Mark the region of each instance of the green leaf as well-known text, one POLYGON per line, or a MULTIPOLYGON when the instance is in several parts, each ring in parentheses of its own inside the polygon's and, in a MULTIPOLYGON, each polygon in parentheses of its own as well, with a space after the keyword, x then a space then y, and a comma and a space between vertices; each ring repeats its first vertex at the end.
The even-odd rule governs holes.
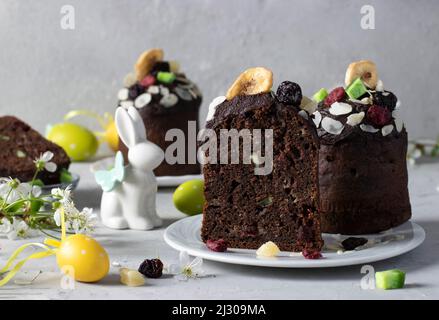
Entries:
POLYGON ((42 187, 44 186, 44 182, 40 179, 35 179, 32 183, 33 186, 37 186, 42 187))
POLYGON ((60 177, 60 181, 63 183, 69 183, 73 181, 72 175, 67 169, 63 168, 61 170, 60 177))

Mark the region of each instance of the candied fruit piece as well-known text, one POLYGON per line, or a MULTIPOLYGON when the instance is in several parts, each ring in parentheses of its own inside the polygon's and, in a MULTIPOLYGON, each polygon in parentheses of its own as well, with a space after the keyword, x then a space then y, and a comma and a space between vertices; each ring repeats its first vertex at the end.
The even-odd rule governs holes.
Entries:
POLYGON ((176 78, 175 74, 171 72, 167 72, 159 71, 157 74, 157 79, 158 81, 163 83, 168 84, 173 83, 176 78))
POLYGON ((376 286, 377 288, 386 290, 393 289, 399 289, 404 287, 405 281, 405 272, 402 271, 398 269, 391 269, 393 270, 389 270, 375 273, 375 280, 376 286))
POLYGON ((134 270, 126 268, 122 268, 119 270, 120 278, 120 282, 125 285, 132 287, 141 286, 145 284, 145 280, 142 274, 136 270, 134 270))
POLYGON ((367 89, 364 84, 360 78, 358 78, 355 80, 347 87, 346 92, 349 97, 353 99, 357 99, 359 98, 367 92, 367 89))
POLYGON ((273 257, 277 256, 280 252, 280 250, 278 246, 273 242, 272 241, 268 241, 259 247, 256 253, 257 256, 268 257, 273 257))
POLYGON ((320 90, 316 92, 313 96, 313 100, 319 103, 320 102, 324 100, 328 95, 328 93, 326 89, 325 88, 321 88, 320 90))

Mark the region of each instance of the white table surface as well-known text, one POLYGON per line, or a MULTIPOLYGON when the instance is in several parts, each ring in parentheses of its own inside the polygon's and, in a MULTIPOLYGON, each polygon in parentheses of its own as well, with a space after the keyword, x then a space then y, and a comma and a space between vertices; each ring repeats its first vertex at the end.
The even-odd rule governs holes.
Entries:
MULTIPOLYGON (((32 285, 16 285, 13 280, 6 286, 0 289, 0 299, 211 299, 430 299, 439 299, 439 193, 436 189, 439 184, 439 163, 427 163, 409 169, 410 181, 409 185, 413 212, 413 220, 425 229, 427 236, 423 245, 411 252, 402 256, 372 264, 376 271, 394 268, 399 268, 407 272, 406 288, 392 291, 370 290, 363 290, 360 285, 360 281, 363 276, 360 272, 361 266, 357 266, 323 269, 278 269, 241 266, 205 261, 204 268, 209 277, 182 282, 170 277, 158 279, 147 279, 147 284, 142 287, 130 288, 119 283, 118 268, 111 267, 110 274, 101 282, 94 284, 76 283, 74 290, 65 290, 60 287, 61 276, 54 257, 29 262, 16 279, 27 279, 41 270, 43 272, 32 285)), ((178 252, 167 246, 163 239, 164 228, 151 231, 113 231, 100 226, 93 235, 108 251, 111 261, 117 261, 128 267, 137 268, 143 259, 159 256, 166 263, 178 262, 178 252)), ((77 206, 81 208, 85 206, 99 208, 100 192, 89 170, 89 163, 73 164, 71 170, 80 174, 82 179, 75 195, 77 206)), ((157 200, 159 215, 165 219, 165 226, 184 216, 173 207, 172 200, 173 189, 160 189, 157 200)), ((14 249, 27 242, 41 240, 37 238, 17 241, 10 241, 0 237, 0 261, 2 265, 14 249)))

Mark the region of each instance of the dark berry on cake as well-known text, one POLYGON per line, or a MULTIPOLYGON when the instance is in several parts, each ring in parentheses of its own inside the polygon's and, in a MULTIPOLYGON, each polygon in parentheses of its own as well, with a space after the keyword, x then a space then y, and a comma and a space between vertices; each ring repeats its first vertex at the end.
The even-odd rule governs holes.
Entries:
MULTIPOLYGON (((185 164, 170 164, 165 161, 153 172, 158 176, 174 176, 200 173, 200 166, 196 163, 189 163, 189 157, 190 145, 196 144, 196 141, 190 141, 188 123, 192 122, 195 126, 195 131, 198 132, 198 116, 202 98, 199 88, 181 72, 177 61, 164 61, 162 49, 151 49, 141 54, 135 66, 135 73, 128 74, 124 80, 124 87, 120 91, 118 95, 119 100, 118 105, 123 107, 136 106, 143 120, 148 139, 158 145, 164 150, 175 141, 165 141, 166 132, 172 129, 181 129, 187 139, 185 164)), ((127 148, 120 140, 119 148, 127 159, 127 148)))
POLYGON ((279 101, 283 103, 297 107, 299 106, 302 100, 302 92, 300 86, 296 83, 289 81, 283 81, 279 86, 277 90, 276 95, 279 101))
MULTIPOLYGON (((276 243, 281 250, 292 251, 320 251, 323 243, 320 230, 320 222, 318 210, 318 141, 315 129, 311 119, 306 119, 299 114, 301 110, 296 106, 280 102, 277 96, 271 92, 272 82, 272 72, 264 68, 252 68, 240 75, 224 97, 215 99, 211 106, 216 107, 212 111, 213 117, 207 124, 207 128, 213 130, 219 138, 221 131, 235 129, 239 132, 244 129, 251 131, 254 129, 273 130, 273 151, 272 170, 262 174, 255 174, 256 168, 260 168, 262 164, 258 154, 252 153, 250 161, 243 160, 243 152, 239 153, 239 164, 224 163, 208 163, 203 166, 206 202, 203 213, 202 240, 208 243, 213 239, 223 239, 230 248, 240 248, 257 249, 263 244, 270 241, 276 243)), ((239 150, 243 149, 243 139, 239 139, 239 150)), ((222 150, 220 146, 216 151, 219 160, 222 150)), ((234 152, 227 147, 226 150, 234 152)))
POLYGON ((377 233, 401 224, 411 218, 411 209, 407 185, 408 180, 406 163, 407 141, 407 133, 396 109, 397 99, 390 91, 384 91, 382 82, 378 79, 375 63, 363 60, 351 64, 346 73, 345 84, 351 95, 342 95, 342 90, 338 88, 339 93, 336 98, 328 100, 329 94, 324 103, 320 103, 313 117, 322 120, 316 123, 320 140, 319 163, 320 206, 322 231, 330 233, 353 234, 377 233))
POLYGON ((61 173, 69 168, 70 160, 64 150, 57 145, 47 140, 39 133, 33 129, 27 124, 13 116, 4 116, 0 118, 0 177, 9 177, 16 178, 23 182, 31 181, 36 171, 34 160, 47 151, 53 152, 54 156, 52 160, 57 166, 57 170, 53 173, 43 170, 37 177, 46 185, 59 183, 61 173))

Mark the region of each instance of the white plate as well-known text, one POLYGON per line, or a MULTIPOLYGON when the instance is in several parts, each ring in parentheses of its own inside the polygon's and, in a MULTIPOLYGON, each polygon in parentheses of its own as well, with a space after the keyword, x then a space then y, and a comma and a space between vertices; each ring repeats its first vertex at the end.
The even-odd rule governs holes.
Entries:
MULTIPOLYGON (((157 182, 159 187, 174 187, 178 186, 184 182, 189 180, 196 179, 203 179, 203 177, 200 173, 196 175, 192 175, 172 176, 161 176, 157 177, 157 182)), ((112 157, 107 157, 99 160, 90 165, 90 169, 92 173, 93 173, 99 170, 107 170, 114 165, 114 156, 110 156, 112 157)))
POLYGON ((214 252, 208 249, 202 241, 200 235, 202 215, 198 215, 191 217, 185 218, 174 223, 167 228, 164 234, 164 238, 167 244, 179 251, 184 251, 193 256, 198 256, 205 259, 227 263, 267 267, 292 268, 316 268, 346 266, 368 263, 386 259, 400 255, 412 250, 421 244, 425 238, 425 232, 422 227, 412 222, 407 222, 398 227, 379 234, 360 236, 367 238, 370 242, 363 248, 338 254, 336 250, 331 250, 326 247, 330 247, 350 236, 345 236, 324 234, 325 247, 322 253, 324 258, 313 260, 308 260, 298 253, 282 252, 279 257, 271 258, 260 258, 256 256, 255 250, 239 249, 229 249, 225 252, 214 252))

